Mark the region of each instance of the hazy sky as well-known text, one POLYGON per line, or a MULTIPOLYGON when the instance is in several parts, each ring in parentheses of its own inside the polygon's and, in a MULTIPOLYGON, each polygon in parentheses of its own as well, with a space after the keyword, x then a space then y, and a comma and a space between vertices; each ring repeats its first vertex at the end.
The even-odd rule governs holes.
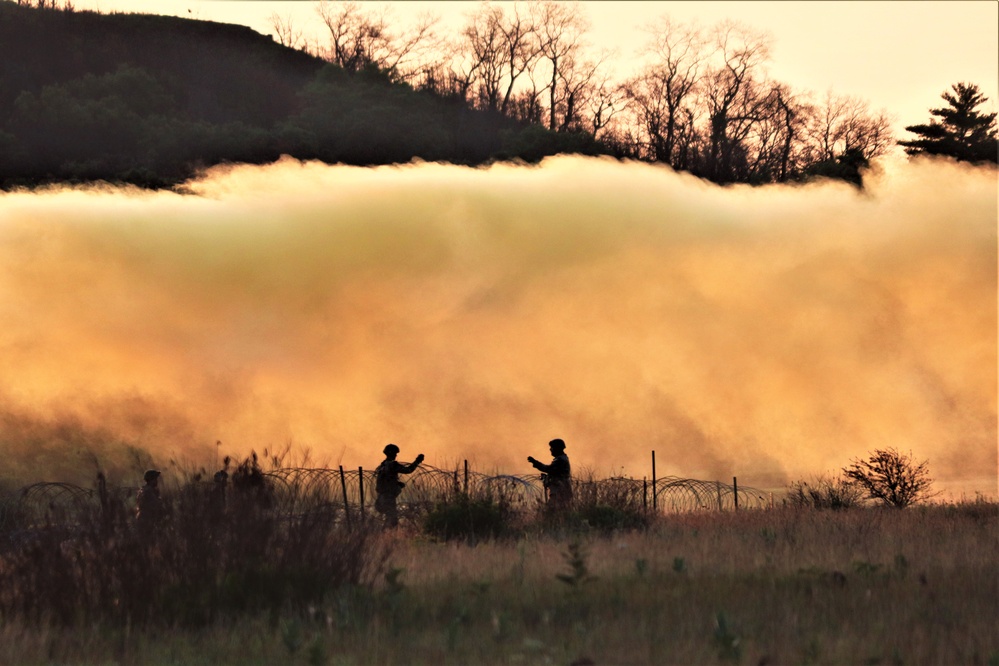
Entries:
POLYGON ((790 480, 835 470, 876 447, 893 446, 930 462, 933 477, 948 491, 996 493, 996 171, 917 160, 870 174, 864 194, 844 183, 722 188, 652 165, 563 156, 533 168, 500 164, 484 170, 435 163, 365 169, 283 160, 269 166, 220 166, 189 186, 196 195, 103 188, 0 195, 0 427, 6 427, 5 474, 43 441, 74 454, 86 442, 130 442, 163 460, 174 454, 203 462, 220 440, 226 455, 288 444, 311 449, 319 461, 372 468, 387 440, 401 445, 406 461, 422 450, 429 464, 445 469, 466 457, 476 470, 531 474, 524 457, 544 455, 549 438, 565 438, 577 473, 648 475, 650 450, 657 451, 658 473, 777 489, 790 480))
MULTIPOLYGON (((665 13, 678 20, 709 25, 728 18, 773 34, 770 74, 800 90, 810 90, 820 95, 831 88, 834 93, 862 97, 876 110, 885 109, 896 116, 899 138, 907 137, 904 126, 929 120, 928 109, 940 104, 939 94, 960 80, 978 84, 989 99, 988 111, 995 111, 999 85, 999 3, 988 0, 932 2, 928 1, 734 2, 662 2, 614 0, 581 2, 592 25, 590 37, 595 46, 619 51, 614 61, 624 71, 645 37, 640 28, 665 13)), ((276 12, 317 35, 322 33, 312 1, 148 0, 76 0, 77 8, 95 8, 105 11, 139 11, 245 24, 265 34, 272 34, 269 17, 276 12)), ((388 5, 402 27, 424 10, 439 15, 446 25, 457 29, 478 3, 461 1, 364 3, 373 6, 388 5)))

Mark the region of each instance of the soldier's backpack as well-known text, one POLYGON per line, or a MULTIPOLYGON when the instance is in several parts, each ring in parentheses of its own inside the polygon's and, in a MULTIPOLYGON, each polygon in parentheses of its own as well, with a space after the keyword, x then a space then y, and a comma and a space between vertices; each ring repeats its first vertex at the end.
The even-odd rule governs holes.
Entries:
POLYGON ((376 493, 379 495, 398 495, 401 491, 403 484, 397 481, 392 471, 392 463, 386 460, 376 468, 376 493))

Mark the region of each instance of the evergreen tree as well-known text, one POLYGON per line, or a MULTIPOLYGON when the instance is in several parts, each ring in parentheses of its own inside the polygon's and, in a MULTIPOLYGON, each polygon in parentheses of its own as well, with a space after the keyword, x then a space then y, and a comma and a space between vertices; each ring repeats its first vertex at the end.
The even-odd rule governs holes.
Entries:
POLYGON ((951 156, 961 161, 997 163, 999 156, 999 146, 997 142, 996 113, 986 114, 974 110, 987 100, 975 84, 957 83, 940 95, 950 106, 930 110, 931 114, 939 119, 931 119, 929 124, 906 126, 906 130, 920 137, 912 140, 899 142, 909 155, 929 154, 951 156))

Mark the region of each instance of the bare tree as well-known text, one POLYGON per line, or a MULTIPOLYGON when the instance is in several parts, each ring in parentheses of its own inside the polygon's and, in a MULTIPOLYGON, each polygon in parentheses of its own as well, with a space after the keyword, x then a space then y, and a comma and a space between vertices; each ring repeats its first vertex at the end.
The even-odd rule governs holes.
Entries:
POLYGON ((845 151, 857 150, 868 160, 885 154, 894 143, 894 136, 891 129, 892 121, 887 112, 883 111, 876 113, 871 112, 865 102, 857 113, 853 114, 847 119, 844 136, 845 151))
POLYGON ((584 35, 589 26, 581 13, 578 3, 544 1, 535 5, 536 18, 535 23, 540 55, 547 68, 547 80, 543 90, 548 96, 548 129, 552 131, 566 128, 571 124, 581 81, 592 74, 591 63, 583 58, 584 35))
POLYGON ((501 24, 504 40, 504 64, 506 75, 506 85, 500 109, 505 115, 508 111, 508 107, 516 85, 521 76, 530 72, 540 56, 539 41, 535 25, 529 14, 525 15, 514 3, 511 17, 501 24))
POLYGON ((473 16, 462 32, 462 49, 466 57, 469 84, 477 84, 477 100, 480 107, 496 110, 499 105, 500 91, 503 79, 503 34, 501 26, 504 11, 496 5, 482 4, 478 13, 473 16))
POLYGON ((709 143, 707 154, 706 174, 717 182, 730 182, 735 174, 733 160, 742 152, 741 139, 748 135, 750 126, 757 118, 755 114, 762 99, 759 86, 754 85, 756 70, 769 59, 769 37, 738 23, 724 21, 714 28, 713 41, 720 64, 710 69, 704 79, 702 98, 707 110, 710 124, 709 143))
POLYGON ((439 39, 435 31, 440 19, 428 14, 422 15, 415 26, 408 31, 396 33, 390 27, 386 10, 375 12, 364 9, 361 4, 353 2, 336 2, 329 0, 320 0, 317 6, 317 12, 329 31, 329 47, 323 55, 328 60, 348 71, 355 72, 372 66, 386 73, 394 80, 406 81, 419 74, 422 69, 419 63, 439 46, 439 39))
MULTIPOLYGON (((598 96, 602 93, 599 89, 601 72, 608 56, 605 52, 596 60, 585 58, 577 61, 576 57, 570 57, 564 61, 558 80, 562 91, 557 109, 557 115, 560 119, 556 130, 561 132, 574 131, 585 131, 592 134, 593 118, 588 115, 584 118, 584 113, 596 103, 600 107, 598 96)), ((603 89, 602 94, 607 102, 613 93, 611 89, 603 89)), ((610 107, 599 109, 606 114, 610 107)))
POLYGON ((451 70, 461 74, 454 77, 466 82, 476 106, 530 122, 540 121, 539 109, 544 109, 547 127, 555 131, 585 131, 594 136, 604 130, 621 108, 621 91, 601 71, 609 55, 603 53, 595 60, 587 57, 582 36, 587 27, 578 4, 558 2, 534 2, 526 10, 518 3, 506 5, 485 2, 470 18, 462 33, 451 70))
POLYGON ((269 18, 269 23, 274 32, 278 42, 286 47, 298 49, 302 47, 305 43, 304 36, 302 30, 295 25, 293 18, 290 13, 283 17, 277 12, 273 12, 269 18))
POLYGON ((811 137, 815 145, 816 152, 815 161, 835 159, 838 151, 837 146, 841 138, 841 119, 845 114, 849 100, 841 96, 834 96, 831 90, 826 93, 824 102, 816 111, 810 132, 811 137))
POLYGON ((522 75, 529 71, 539 57, 538 37, 530 14, 522 11, 520 6, 515 3, 511 5, 511 14, 507 14, 502 6, 484 3, 472 17, 462 33, 462 49, 473 70, 477 72, 478 96, 482 107, 507 113, 511 98, 522 75))
POLYGON ((508 113, 510 117, 525 123, 544 125, 546 110, 541 100, 542 91, 539 91, 535 84, 513 95, 508 106, 508 113))
POLYGON ((691 119, 693 114, 684 112, 685 107, 692 103, 701 68, 706 56, 703 35, 698 29, 672 21, 668 16, 663 16, 649 30, 652 39, 643 49, 652 59, 638 75, 624 84, 631 111, 643 133, 648 157, 677 167, 680 161, 675 154, 679 137, 688 130, 683 123, 691 119))
POLYGON ((765 92, 756 108, 751 133, 745 142, 749 159, 748 165, 748 178, 750 182, 784 182, 799 174, 805 163, 802 147, 804 134, 813 110, 805 99, 791 90, 788 85, 777 82, 767 82, 765 92))
POLYGON ((806 132, 815 161, 831 161, 851 151, 856 151, 868 160, 886 153, 893 143, 891 120, 884 111, 877 114, 871 112, 867 103, 859 98, 834 94, 828 90, 822 103, 816 110, 806 132))
POLYGON ((792 161, 792 156, 796 145, 800 144, 800 137, 804 129, 807 117, 808 108, 802 104, 787 85, 778 84, 773 87, 772 96, 775 113, 770 116, 775 127, 775 155, 776 169, 773 177, 781 183, 787 180, 791 171, 796 171, 796 166, 792 161))
POLYGON ((910 454, 899 453, 895 448, 875 450, 867 460, 853 460, 851 465, 843 469, 844 476, 850 481, 859 485, 870 498, 878 500, 889 506, 903 508, 915 502, 931 498, 937 494, 929 490, 932 483, 928 470, 928 461, 916 462, 910 454))
POLYGON ((440 96, 459 100, 465 104, 469 104, 469 95, 477 75, 477 67, 461 56, 456 45, 449 43, 444 46, 442 51, 437 58, 422 64, 410 81, 418 88, 431 91, 440 96))
POLYGON ((590 89, 583 105, 585 114, 584 121, 587 125, 586 129, 593 138, 599 140, 610 130, 615 118, 622 114, 626 106, 627 98, 624 87, 613 82, 607 73, 601 71, 591 83, 590 89))
POLYGON ((384 27, 381 23, 376 23, 362 12, 360 6, 354 3, 335 3, 328 0, 321 0, 316 8, 319 15, 329 30, 330 38, 326 59, 348 71, 357 71, 375 62, 374 51, 378 49, 375 43, 383 40, 382 32, 384 27))

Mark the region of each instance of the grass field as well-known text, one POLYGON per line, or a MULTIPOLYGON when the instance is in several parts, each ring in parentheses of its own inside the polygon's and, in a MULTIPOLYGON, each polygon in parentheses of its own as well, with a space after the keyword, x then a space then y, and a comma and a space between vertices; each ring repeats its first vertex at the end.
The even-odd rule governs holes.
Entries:
MULTIPOLYGON (((325 541, 297 541, 300 560, 289 561, 288 570, 327 561, 301 553, 325 553, 330 562, 348 560, 358 567, 302 580, 315 587, 265 603, 215 606, 232 611, 207 616, 182 612, 185 606, 205 603, 197 593, 177 599, 177 590, 189 590, 182 567, 175 572, 165 557, 161 585, 149 577, 149 604, 169 605, 173 612, 121 615, 92 601, 57 619, 50 603, 35 614, 19 610, 17 593, 60 595, 59 584, 72 585, 72 577, 103 576, 100 561, 91 566, 71 557, 62 578, 45 579, 31 590, 14 557, 1 558, 4 598, 0 642, 0 663, 14 664, 999 664, 999 504, 981 501, 920 505, 903 510, 865 507, 839 511, 787 508, 730 512, 704 511, 656 517, 646 529, 597 533, 584 525, 529 527, 506 539, 435 541, 411 526, 392 532, 354 526, 353 542, 336 526, 325 541)), ((239 585, 265 587, 274 581, 243 576, 239 585)), ((106 568, 123 566, 110 551, 102 557, 106 568)))

